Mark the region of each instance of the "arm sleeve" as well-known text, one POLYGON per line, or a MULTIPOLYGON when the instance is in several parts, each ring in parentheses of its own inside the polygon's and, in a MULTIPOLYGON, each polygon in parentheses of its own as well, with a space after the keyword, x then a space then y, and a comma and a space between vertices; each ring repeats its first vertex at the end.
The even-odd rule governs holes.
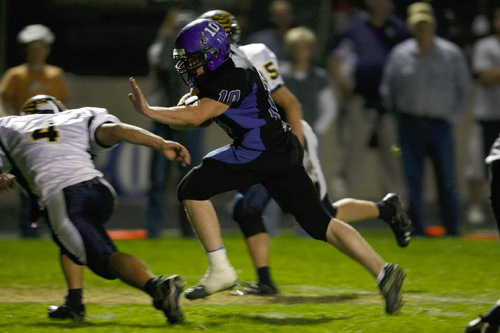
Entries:
POLYGON ((96 131, 98 127, 105 123, 122 123, 116 116, 109 114, 107 110, 102 108, 92 108, 93 117, 89 121, 90 152, 94 155, 98 155, 106 151, 111 150, 114 146, 109 147, 105 146, 98 142, 96 138, 96 131))

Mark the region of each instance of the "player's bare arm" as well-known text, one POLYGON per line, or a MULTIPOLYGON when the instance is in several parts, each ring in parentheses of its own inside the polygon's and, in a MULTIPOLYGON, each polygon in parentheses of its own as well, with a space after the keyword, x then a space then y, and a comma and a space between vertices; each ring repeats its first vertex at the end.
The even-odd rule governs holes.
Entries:
POLYGON ((123 123, 105 123, 98 128, 96 132, 97 138, 101 144, 108 146, 114 145, 121 141, 124 141, 133 144, 146 146, 159 151, 169 160, 181 162, 182 167, 191 164, 191 158, 187 149, 182 145, 176 142, 166 140, 142 128, 123 123))
POLYGON ((292 129, 296 134, 302 144, 304 144, 302 125, 301 119, 303 118, 303 113, 301 104, 293 93, 292 94, 286 86, 282 86, 276 90, 272 93, 272 97, 274 101, 285 109, 286 116, 287 118, 287 122, 291 125, 292 129))
POLYGON ((172 107, 165 107, 149 106, 140 88, 132 77, 130 81, 132 92, 129 97, 136 111, 154 120, 168 125, 174 129, 182 130, 201 127, 209 120, 218 116, 225 112, 230 105, 207 98, 203 98, 195 103, 187 105, 172 107))
POLYGON ((16 179, 14 175, 7 173, 1 173, 0 176, 0 191, 14 189, 16 185, 16 179))

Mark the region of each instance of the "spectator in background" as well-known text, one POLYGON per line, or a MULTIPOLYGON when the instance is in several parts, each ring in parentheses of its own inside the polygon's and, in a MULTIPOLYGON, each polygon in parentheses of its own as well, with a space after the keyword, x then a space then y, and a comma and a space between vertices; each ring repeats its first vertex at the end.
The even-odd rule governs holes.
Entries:
POLYGON ((493 20, 492 16, 495 12, 499 4, 498 0, 478 0, 476 7, 475 15, 469 28, 476 38, 484 37, 488 35, 492 30, 491 24, 493 20))
MULTIPOLYGON (((25 26, 19 33, 17 37, 18 42, 25 47, 26 57, 26 62, 22 64, 7 70, 0 83, 0 115, 18 115, 21 106, 26 100, 35 95, 40 94, 47 94, 53 96, 66 103, 69 95, 68 88, 64 76, 64 71, 60 68, 47 63, 47 59, 50 54, 51 46, 55 39, 53 32, 46 26, 39 24, 25 26)), ((40 232, 36 222, 30 214, 32 204, 25 192, 21 188, 20 193, 20 206, 18 215, 21 237, 32 237, 36 238, 40 236, 40 232)))
POLYGON ((273 53, 274 52, 279 62, 288 60, 284 43, 285 33, 293 26, 295 21, 293 9, 291 2, 287 0, 274 0, 269 3, 269 20, 272 25, 272 28, 261 30, 250 34, 247 42, 248 44, 255 43, 264 43, 273 53))
POLYGON ((367 147, 377 148, 381 167, 380 184, 382 192, 390 191, 388 187, 402 194, 403 184, 396 146, 396 126, 392 115, 388 114, 382 104, 378 90, 384 65, 388 55, 393 46, 409 37, 408 31, 404 21, 392 13, 392 2, 388 0, 364 0, 366 11, 362 11, 351 18, 347 27, 341 34, 331 54, 329 65, 331 73, 338 88, 341 100, 341 108, 338 121, 340 138, 343 148, 338 180, 346 188, 358 188, 361 184, 355 183, 359 177, 353 170, 362 163, 360 159, 365 156, 364 152, 367 147))
POLYGON ((320 67, 314 65, 313 59, 316 43, 316 36, 313 30, 306 27, 297 27, 289 30, 285 36, 285 43, 290 62, 281 67, 281 73, 287 86, 293 94, 297 97, 303 108, 303 119, 310 124, 319 138, 329 129, 336 115, 337 109, 337 103, 329 79, 327 71, 320 67))
POLYGON ((332 41, 337 39, 339 37, 340 33, 344 31, 349 23, 350 19, 354 13, 358 11, 358 8, 354 1, 346 0, 333 0, 332 3, 332 27, 333 37, 332 41))
POLYGON ((437 185, 440 216, 448 235, 459 235, 459 204, 458 200, 453 126, 466 113, 470 92, 470 75, 464 54, 458 46, 435 35, 435 21, 432 8, 426 3, 413 3, 408 9, 408 22, 414 37, 399 44, 392 50, 385 67, 381 87, 381 92, 384 98, 385 106, 397 113, 399 128, 399 141, 402 152, 402 161, 407 184, 409 199, 409 213, 414 225, 414 234, 425 235, 425 214, 423 190, 424 181, 425 159, 429 156, 433 166, 437 185))
POLYGON ((0 83, 0 107, 6 115, 18 115, 20 107, 26 100, 34 95, 41 94, 49 94, 59 99, 64 102, 68 100, 69 93, 64 76, 64 71, 60 68, 47 63, 47 59, 50 54, 51 46, 55 39, 53 32, 46 26, 39 24, 25 26, 19 33, 17 37, 18 42, 25 47, 26 62, 22 64, 7 70, 0 83))
MULTIPOLYGON (((197 17, 196 13, 189 11, 180 11, 176 9, 170 9, 167 14, 160 28, 157 38, 148 50, 148 56, 153 92, 150 98, 155 105, 175 105, 183 95, 190 91, 188 87, 182 83, 173 63, 172 52, 176 36, 179 30, 197 17)), ((151 181, 151 187, 148 192, 148 199, 146 219, 146 227, 149 238, 159 238, 164 224, 164 209, 166 201, 166 194, 169 177, 176 174, 179 180, 190 170, 190 166, 181 166, 163 158, 160 152, 153 151, 152 156, 150 173, 151 181), (177 174, 170 170, 176 166, 180 169, 177 174)), ((195 129, 188 131, 177 131, 167 125, 154 121, 152 132, 166 139, 179 142, 189 149, 194 164, 200 164, 203 152, 202 142, 203 136, 203 129, 195 129)), ((180 232, 183 237, 195 237, 182 203, 178 203, 178 212, 180 232)))
MULTIPOLYGON (((500 6, 494 10, 492 20, 493 34, 479 39, 474 45, 472 57, 472 64, 474 73, 477 78, 478 86, 478 94, 475 107, 475 118, 480 125, 482 134, 481 138, 482 144, 480 151, 483 152, 479 161, 483 160, 500 132, 500 111, 498 108, 500 104, 500 6)), ((483 212, 480 208, 480 201, 481 195, 478 195, 474 201, 472 201, 469 211, 471 217, 478 216, 483 212)), ((474 185, 477 186, 476 192, 480 190, 482 185, 486 179, 486 168, 483 168, 482 176, 479 181, 474 185)), ((482 219, 472 219, 471 222, 480 222, 484 221, 484 215, 482 219)))
MULTIPOLYGON (((452 20, 456 17, 451 4, 455 4, 455 8, 458 2, 455 0, 441 0, 437 1, 429 0, 425 0, 421 2, 426 2, 432 7, 434 14, 434 18, 436 26, 436 35, 437 35, 443 38, 450 38, 450 27, 452 23, 450 20, 452 20)), ((407 14, 407 8, 413 3, 418 2, 414 0, 399 0, 394 2, 394 12, 400 17, 405 17, 407 14)))

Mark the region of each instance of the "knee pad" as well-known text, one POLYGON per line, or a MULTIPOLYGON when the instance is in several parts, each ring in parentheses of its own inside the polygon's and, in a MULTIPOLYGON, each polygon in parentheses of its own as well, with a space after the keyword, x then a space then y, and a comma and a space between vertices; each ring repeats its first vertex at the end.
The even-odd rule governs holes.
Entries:
POLYGON ((245 199, 241 198, 237 200, 233 208, 233 213, 232 217, 239 225, 243 233, 246 238, 250 237, 259 233, 263 233, 267 232, 262 218, 262 210, 249 209, 248 205, 245 204, 245 199))

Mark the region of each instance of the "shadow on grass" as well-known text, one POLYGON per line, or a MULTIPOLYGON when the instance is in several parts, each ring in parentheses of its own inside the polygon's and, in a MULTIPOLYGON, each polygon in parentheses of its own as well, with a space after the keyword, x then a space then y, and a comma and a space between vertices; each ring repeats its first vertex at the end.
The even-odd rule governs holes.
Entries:
POLYGON ((247 321, 264 324, 280 326, 303 326, 320 325, 333 322, 334 321, 344 320, 348 320, 353 318, 349 316, 335 317, 325 316, 310 318, 297 316, 296 314, 270 313, 269 315, 255 314, 243 314, 239 313, 234 315, 230 314, 224 314, 220 316, 220 319, 235 320, 239 322, 247 321))
POLYGON ((305 296, 300 295, 288 296, 281 295, 275 296, 273 303, 292 304, 301 304, 312 303, 321 304, 340 303, 351 300, 358 299, 361 295, 352 294, 348 295, 303 295, 305 296))

